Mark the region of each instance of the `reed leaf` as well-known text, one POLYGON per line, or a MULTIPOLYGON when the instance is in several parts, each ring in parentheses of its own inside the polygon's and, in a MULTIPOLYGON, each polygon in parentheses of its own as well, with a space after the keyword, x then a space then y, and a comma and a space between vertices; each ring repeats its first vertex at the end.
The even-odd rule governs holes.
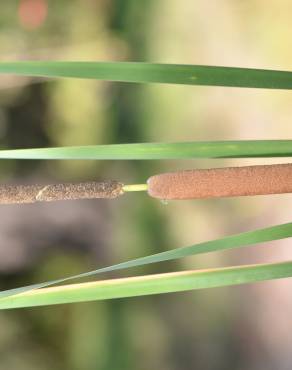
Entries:
POLYGON ((63 278, 18 288, 7 290, 0 292, 0 298, 4 298, 28 291, 42 288, 61 283, 70 281, 74 279, 88 277, 103 273, 120 270, 133 267, 156 263, 169 260, 173 260, 194 255, 216 251, 220 251, 237 248, 249 245, 254 245, 260 243, 287 238, 292 237, 292 223, 288 223, 286 224, 278 225, 253 231, 238 234, 211 241, 209 241, 193 245, 179 248, 140 258, 134 259, 107 267, 63 278))
POLYGON ((213 66, 191 65, 165 64, 126 62, 89 62, 85 61, 81 62, 75 61, 22 61, 20 62, 0 62, 0 73, 5 74, 13 74, 26 76, 49 77, 64 77, 105 80, 125 82, 148 83, 162 83, 173 84, 196 85, 222 86, 260 88, 275 89, 292 89, 292 72, 284 71, 256 69, 213 66))
POLYGON ((279 263, 251 265, 205 270, 189 271, 134 277, 93 282, 41 289, 23 293, 10 297, 0 299, 0 309, 8 309, 24 307, 29 307, 91 301, 119 298, 133 297, 156 294, 186 291, 189 290, 210 288, 241 284, 273 279, 292 277, 292 261, 279 263))
POLYGON ((252 141, 202 141, 170 143, 148 143, 126 144, 100 145, 47 148, 22 149, 8 150, 0 150, 0 159, 22 159, 71 160, 75 159, 82 160, 155 160, 205 158, 234 158, 279 157, 288 157, 292 156, 292 140, 256 140, 252 141))

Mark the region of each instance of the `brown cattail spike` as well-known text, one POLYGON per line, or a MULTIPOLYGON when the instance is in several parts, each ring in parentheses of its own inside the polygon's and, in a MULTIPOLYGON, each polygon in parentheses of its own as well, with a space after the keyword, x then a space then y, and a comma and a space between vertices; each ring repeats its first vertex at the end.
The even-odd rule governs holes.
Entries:
POLYGON ((67 200, 82 199, 105 198, 113 199, 123 194, 123 184, 116 181, 106 181, 102 182, 89 182, 73 184, 72 183, 45 185, 47 186, 39 185, 0 185, 0 204, 27 203, 32 203, 40 201, 48 201, 67 200))
POLYGON ((276 164, 274 165, 265 165, 238 167, 183 171, 171 173, 167 173, 154 176, 148 179, 148 191, 149 195, 156 198, 168 200, 175 199, 190 199, 220 197, 249 196, 269 194, 292 193, 292 164, 276 164))

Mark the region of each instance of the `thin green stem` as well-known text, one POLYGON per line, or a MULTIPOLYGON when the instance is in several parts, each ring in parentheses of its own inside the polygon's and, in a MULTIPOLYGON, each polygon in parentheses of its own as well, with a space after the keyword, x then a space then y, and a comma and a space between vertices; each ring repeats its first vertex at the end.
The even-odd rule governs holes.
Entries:
POLYGON ((132 192, 143 191, 147 191, 148 187, 148 185, 146 184, 133 184, 131 185, 124 185, 122 189, 123 189, 124 192, 132 192))

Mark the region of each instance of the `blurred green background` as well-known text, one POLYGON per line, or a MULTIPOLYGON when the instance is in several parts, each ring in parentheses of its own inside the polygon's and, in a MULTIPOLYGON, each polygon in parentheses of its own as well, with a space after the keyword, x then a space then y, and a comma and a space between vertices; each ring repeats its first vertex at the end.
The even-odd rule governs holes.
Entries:
MULTIPOLYGON (((180 369, 289 370, 292 363, 291 338, 292 282, 284 280, 237 287, 91 303, 75 304, 0 312, 0 369, 35 370, 58 369, 67 370, 158 369, 176 370, 180 369)), ((0 3, 0 46, 1 60, 51 59, 56 60, 140 61, 219 65, 292 70, 291 21, 292 3, 288 0, 221 0, 217 1, 167 0, 9 0, 0 3)), ((2 148, 17 148, 157 141, 268 139, 286 139, 292 136, 291 119, 292 115, 291 92, 228 88, 130 84, 63 79, 49 81, 24 77, 0 76, 0 138, 2 148)), ((70 201, 48 204, 0 206, 0 290, 65 276, 149 254, 255 228, 291 221, 292 195, 268 196, 249 198, 161 203, 140 193, 128 195, 115 201, 70 201)), ((180 169, 267 163, 276 162, 271 159, 108 162, 86 161, 0 161, 0 180, 5 183, 46 183, 62 181, 81 181, 112 178, 127 183, 141 183, 156 172, 180 169)), ((289 258, 291 242, 285 240, 243 250, 216 253, 115 273, 111 277, 188 269, 285 260, 289 258)))

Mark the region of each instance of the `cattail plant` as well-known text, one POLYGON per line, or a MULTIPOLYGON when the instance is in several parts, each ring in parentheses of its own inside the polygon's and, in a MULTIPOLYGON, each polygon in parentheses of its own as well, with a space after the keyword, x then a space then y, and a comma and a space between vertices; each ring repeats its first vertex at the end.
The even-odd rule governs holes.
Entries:
POLYGON ((265 165, 199 170, 189 170, 170 173, 159 174, 151 177, 147 180, 147 184, 141 184, 125 185, 118 181, 88 182, 73 184, 73 183, 42 185, 0 185, 0 204, 31 203, 43 201, 47 202, 51 201, 85 199, 92 199, 103 198, 114 199, 128 192, 143 191, 147 191, 150 196, 156 198, 163 200, 181 200, 222 197, 247 196, 274 194, 292 193, 292 164, 277 164, 273 165, 265 165))
MULTIPOLYGON (((292 261, 287 262, 180 272, 134 277, 52 287, 54 285, 106 272, 166 261, 208 252, 226 250, 269 241, 292 237, 292 222, 230 236, 220 239, 176 249, 136 259, 76 275, 0 292, 0 309, 4 309, 127 297, 233 285, 292 276, 292 261)), ((71 183, 38 185, 22 185, 4 184, 0 185, 0 204, 23 203, 80 199, 106 198, 112 199, 134 191, 147 191, 150 196, 163 200, 184 200, 201 198, 247 196, 292 193, 292 164, 274 164, 231 168, 189 169, 184 171, 155 174, 148 179, 139 179, 138 184, 124 184, 122 179, 95 181, 75 184, 71 183)), ((136 63, 57 62, 0 62, 0 73, 6 73, 50 78, 55 77, 87 78, 103 80, 149 83, 159 83, 280 89, 292 89, 292 72, 222 67, 136 63)), ((200 142, 127 144, 72 147, 5 150, 0 151, 0 159, 59 159, 114 160, 215 158, 292 157, 292 140, 264 140, 260 141, 200 142)))

